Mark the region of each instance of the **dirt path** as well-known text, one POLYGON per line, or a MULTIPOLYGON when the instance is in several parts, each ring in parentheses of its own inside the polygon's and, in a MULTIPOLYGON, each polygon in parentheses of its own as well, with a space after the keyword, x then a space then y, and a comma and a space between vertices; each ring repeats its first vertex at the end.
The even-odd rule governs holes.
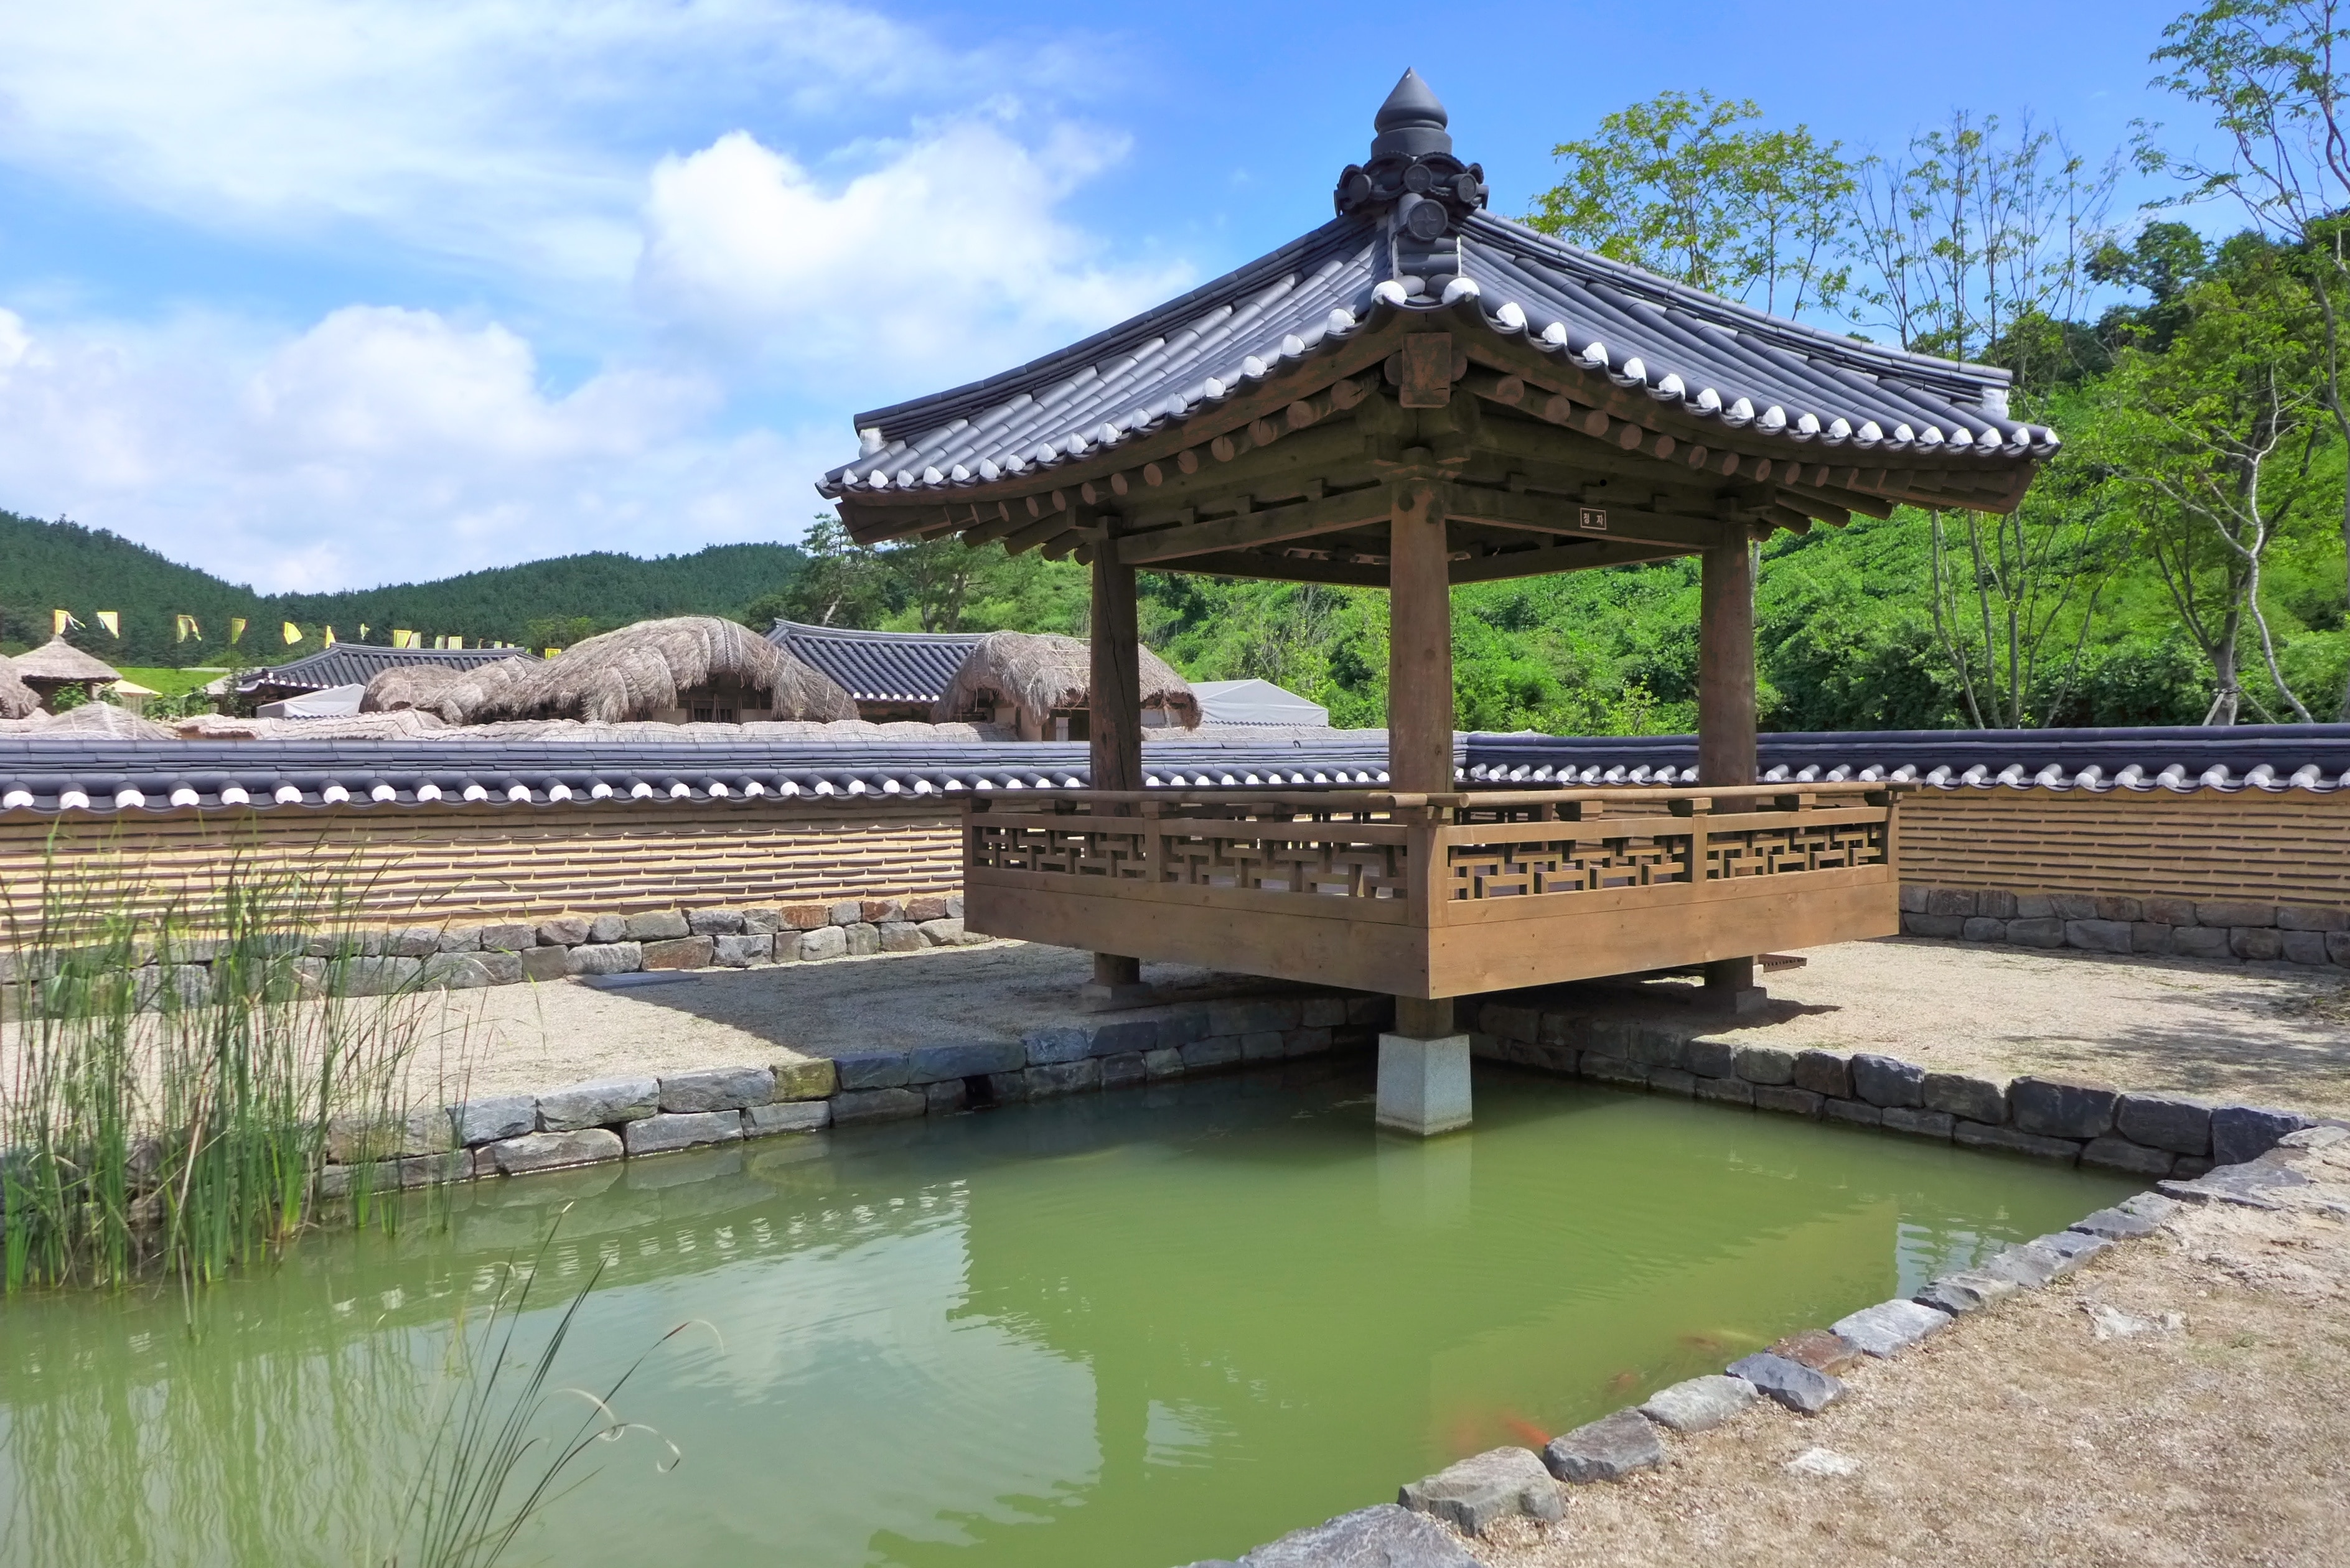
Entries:
POLYGON ((2272 1214, 2224 1207, 2186 1209, 2158 1235, 2119 1247, 2068 1279, 1970 1317, 1897 1360, 1864 1366, 1846 1401, 1808 1419, 1771 1407, 1710 1434, 1671 1441, 1668 1466, 1621 1484, 1571 1488, 1563 1523, 1476 1549, 1491 1568, 1719 1564, 1859 1565, 1984 1563, 2095 1566, 2350 1563, 2350 1144, 2313 1156, 2303 1168, 2317 1184, 2288 1195, 2293 1210, 2272 1214), (2178 1313, 2182 1325, 2100 1340, 2088 1310, 2098 1305, 2157 1324, 2178 1313), (1855 1462, 1843 1477, 1790 1471, 1787 1462, 1817 1447, 1855 1462))

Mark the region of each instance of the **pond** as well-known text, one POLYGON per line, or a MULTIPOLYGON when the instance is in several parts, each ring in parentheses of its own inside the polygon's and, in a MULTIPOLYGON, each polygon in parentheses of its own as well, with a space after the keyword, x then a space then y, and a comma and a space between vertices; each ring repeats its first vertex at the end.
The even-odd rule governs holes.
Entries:
POLYGON ((460 1189, 392 1235, 316 1234, 275 1268, 198 1295, 21 1298, 0 1307, 0 1562, 379 1563, 420 1457, 443 1437, 453 1334, 474 1331, 505 1260, 529 1257, 561 1214, 517 1346, 536 1352, 568 1296, 601 1265, 553 1382, 599 1388, 681 1321, 704 1320, 653 1353, 619 1403, 683 1455, 639 1432, 597 1453, 597 1474, 526 1530, 514 1560, 579 1565, 743 1561, 834 1568, 1157 1568, 1228 1553, 1369 1501, 1464 1454, 1548 1436, 2117 1199, 2129 1182, 1884 1135, 1520 1075, 1480 1064, 1477 1127, 1426 1145, 1374 1134, 1367 1072, 1324 1064, 821 1135, 460 1189))

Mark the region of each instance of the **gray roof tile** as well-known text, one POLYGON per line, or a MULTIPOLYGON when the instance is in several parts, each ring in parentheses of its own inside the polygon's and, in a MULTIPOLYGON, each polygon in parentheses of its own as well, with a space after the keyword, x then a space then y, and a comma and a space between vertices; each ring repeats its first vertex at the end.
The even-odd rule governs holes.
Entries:
POLYGON ((943 696, 957 670, 981 638, 977 633, 897 633, 821 627, 780 620, 766 634, 767 639, 829 677, 860 701, 934 702, 943 696))

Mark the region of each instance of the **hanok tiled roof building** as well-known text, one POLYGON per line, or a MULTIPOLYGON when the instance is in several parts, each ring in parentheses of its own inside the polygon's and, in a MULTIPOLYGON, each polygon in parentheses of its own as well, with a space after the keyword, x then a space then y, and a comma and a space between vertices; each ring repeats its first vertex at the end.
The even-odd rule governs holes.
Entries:
POLYGON ((538 657, 526 649, 509 648, 444 649, 395 648, 359 643, 341 642, 288 663, 256 670, 239 682, 238 692, 259 701, 271 701, 348 686, 364 687, 378 675, 395 668, 423 666, 467 670, 504 659, 538 657))
POLYGON ((833 680, 851 695, 861 718, 877 722, 926 721, 983 634, 888 632, 826 627, 778 620, 765 635, 768 640, 833 680))
POLYGON ((1755 786, 1751 545, 1769 533, 1915 504, 2012 510, 2057 438, 2007 413, 2007 372, 1890 350, 1767 316, 1590 254, 1489 214, 1482 169, 1456 156, 1442 105, 1409 71, 1378 112, 1369 158, 1339 172, 1330 222, 1171 303, 1001 376, 860 416, 861 452, 820 483, 860 542, 951 535, 1087 561, 1093 569, 1093 817, 1023 821, 997 801, 972 818, 965 906, 975 929, 1100 950, 1103 983, 1130 983, 1137 955, 1393 991, 1405 1036, 1449 1038, 1452 995, 1703 961, 1722 997, 1751 1003, 1753 952, 1898 930, 1890 793, 1830 785, 1793 795, 1755 786), (1230 806, 1145 804, 1133 659, 1137 567, 1385 587, 1390 595, 1389 793, 1257 803, 1235 830, 1230 806), (1589 801, 1586 791, 1455 794, 1450 586, 1682 556, 1702 556, 1699 776, 1705 792, 1589 801))

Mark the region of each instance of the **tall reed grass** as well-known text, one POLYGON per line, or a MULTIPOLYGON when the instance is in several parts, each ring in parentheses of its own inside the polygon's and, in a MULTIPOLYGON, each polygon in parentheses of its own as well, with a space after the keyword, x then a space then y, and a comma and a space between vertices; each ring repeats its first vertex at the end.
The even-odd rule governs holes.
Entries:
MULTIPOLYGON (((330 1134, 338 1127, 414 1128, 408 1087, 430 1013, 417 992, 379 993, 357 923, 361 894, 340 866, 303 872, 265 867, 234 854, 209 883, 175 894, 146 884, 134 857, 62 843, 53 835, 38 889, 0 888, 7 926, 0 958, 0 1283, 6 1290, 82 1282, 119 1286, 159 1266, 188 1282, 214 1279, 281 1242, 314 1217, 330 1134)), ((363 1222, 376 1210, 371 1164, 359 1163, 348 1196, 363 1222)))

